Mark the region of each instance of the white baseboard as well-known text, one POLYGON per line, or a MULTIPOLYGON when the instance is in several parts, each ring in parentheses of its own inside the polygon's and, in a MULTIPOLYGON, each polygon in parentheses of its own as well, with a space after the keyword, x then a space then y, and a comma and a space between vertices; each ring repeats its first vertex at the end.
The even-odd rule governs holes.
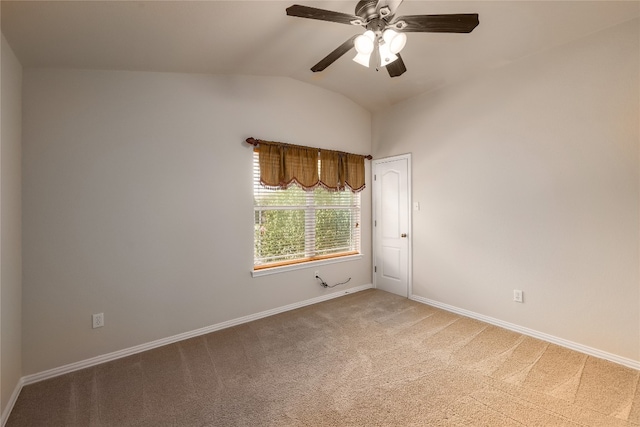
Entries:
POLYGON ((15 388, 11 395, 6 407, 5 407, 0 416, 0 426, 4 427, 15 404, 21 391, 24 384, 24 377, 18 381, 15 388))
POLYGON ((425 304, 481 321, 529 336, 548 342, 573 350, 595 357, 613 362, 636 370, 640 370, 640 361, 633 360, 577 343, 547 334, 514 324, 460 308, 415 295, 411 295, 409 299, 425 304))
POLYGON ((169 337, 91 358, 23 377, 21 380, 23 385, 27 385, 54 377, 114 360, 184 340, 209 333, 246 323, 266 317, 303 307, 372 288, 373 284, 366 284, 314 298, 234 319, 169 337))

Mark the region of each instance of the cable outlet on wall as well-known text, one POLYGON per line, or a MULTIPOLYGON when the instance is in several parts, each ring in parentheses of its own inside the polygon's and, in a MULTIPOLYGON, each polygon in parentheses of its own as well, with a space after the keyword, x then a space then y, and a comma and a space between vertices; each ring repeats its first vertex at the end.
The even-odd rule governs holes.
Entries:
POLYGON ((92 328, 99 328, 104 326, 104 313, 98 313, 92 315, 92 328))
POLYGON ((523 303, 523 291, 521 290, 514 290, 513 293, 513 300, 516 302, 523 303))
POLYGON ((318 278, 320 274, 319 270, 316 270, 314 273, 314 278, 318 278))

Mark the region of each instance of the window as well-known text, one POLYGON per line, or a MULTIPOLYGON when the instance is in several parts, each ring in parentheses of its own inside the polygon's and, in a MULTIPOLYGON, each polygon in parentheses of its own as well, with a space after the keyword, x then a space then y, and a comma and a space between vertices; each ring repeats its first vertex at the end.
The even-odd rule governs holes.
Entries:
POLYGON ((349 191, 329 191, 321 187, 306 192, 294 184, 287 189, 270 189, 260 185, 259 154, 254 151, 253 166, 254 209, 254 270, 358 254, 360 250, 360 194, 349 191))

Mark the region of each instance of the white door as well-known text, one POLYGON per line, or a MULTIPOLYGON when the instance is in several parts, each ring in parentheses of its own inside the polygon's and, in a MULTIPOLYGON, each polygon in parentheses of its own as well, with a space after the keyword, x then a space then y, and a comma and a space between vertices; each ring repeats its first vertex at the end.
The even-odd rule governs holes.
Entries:
POLYGON ((374 230, 373 234, 374 244, 374 284, 376 288, 397 294, 405 297, 409 297, 411 262, 411 246, 410 173, 410 167, 411 155, 407 154, 373 161, 373 176, 374 230))

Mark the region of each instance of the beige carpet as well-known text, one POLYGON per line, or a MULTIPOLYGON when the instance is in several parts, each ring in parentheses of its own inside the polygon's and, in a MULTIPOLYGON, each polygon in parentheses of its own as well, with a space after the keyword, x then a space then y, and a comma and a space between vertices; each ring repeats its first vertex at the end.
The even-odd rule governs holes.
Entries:
POLYGON ((24 387, 8 422, 8 426, 460 426, 640 426, 639 372, 509 331, 376 290, 369 290, 202 336, 24 387))

